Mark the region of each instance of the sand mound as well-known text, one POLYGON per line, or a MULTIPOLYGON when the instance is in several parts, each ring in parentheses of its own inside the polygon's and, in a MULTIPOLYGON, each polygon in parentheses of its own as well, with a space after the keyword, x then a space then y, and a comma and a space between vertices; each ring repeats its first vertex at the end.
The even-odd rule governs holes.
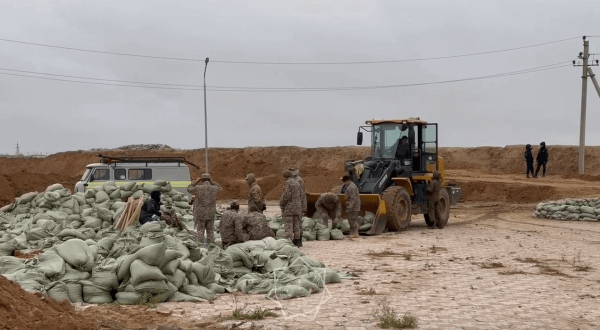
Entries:
POLYGON ((96 325, 81 315, 76 313, 70 302, 58 302, 40 294, 32 294, 25 291, 16 283, 9 280, 0 275, 0 329, 38 329, 43 330, 76 329, 85 330, 97 329, 96 325))

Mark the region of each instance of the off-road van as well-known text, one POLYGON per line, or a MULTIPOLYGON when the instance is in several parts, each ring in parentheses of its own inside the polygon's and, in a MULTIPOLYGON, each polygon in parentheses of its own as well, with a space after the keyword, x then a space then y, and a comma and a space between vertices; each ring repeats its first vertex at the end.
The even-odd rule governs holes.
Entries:
POLYGON ((157 180, 166 180, 170 182, 173 189, 186 194, 190 197, 186 189, 191 182, 191 178, 189 169, 187 165, 199 168, 197 165, 189 162, 183 157, 117 157, 98 155, 101 162, 87 165, 86 170, 80 180, 75 184, 75 192, 83 192, 96 186, 102 185, 108 181, 115 181, 117 185, 123 185, 128 182, 133 182, 151 184, 157 180))

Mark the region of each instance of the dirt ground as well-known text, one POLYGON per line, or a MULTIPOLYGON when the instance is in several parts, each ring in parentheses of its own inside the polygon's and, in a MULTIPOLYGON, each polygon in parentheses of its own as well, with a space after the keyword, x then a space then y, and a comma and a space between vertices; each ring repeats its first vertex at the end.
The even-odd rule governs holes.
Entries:
MULTIPOLYGON (((312 258, 323 261, 328 267, 357 274, 359 278, 329 285, 324 292, 310 297, 279 302, 269 300, 262 295, 244 295, 222 294, 212 303, 164 303, 155 308, 144 306, 74 306, 88 319, 94 320, 100 329, 155 329, 160 325, 186 329, 206 328, 211 329, 255 328, 274 329, 377 329, 377 315, 384 299, 400 315, 410 313, 417 318, 420 329, 600 329, 600 222, 562 221, 532 218, 535 205, 541 201, 572 197, 600 196, 596 167, 588 176, 573 175, 571 160, 576 160, 569 147, 551 149, 551 163, 547 178, 525 179, 520 162, 520 147, 498 148, 446 149, 441 152, 447 160, 449 180, 463 188, 463 200, 451 209, 451 217, 445 229, 428 229, 421 215, 414 217, 407 231, 351 240, 305 242, 302 251, 312 258), (244 307, 248 310, 271 307, 279 317, 245 323, 223 320, 236 308, 244 307), (557 168, 560 163, 567 169, 557 168)), ((291 163, 299 164, 309 191, 327 191, 338 183, 336 176, 344 159, 364 153, 365 149, 330 148, 328 158, 323 155, 323 149, 281 148, 236 149, 234 154, 215 156, 224 167, 215 170, 228 187, 224 199, 244 197, 247 191, 242 180, 246 172, 257 172, 267 194, 269 215, 278 212, 276 197, 281 193, 277 173, 291 163)), ((42 189, 61 175, 53 175, 72 159, 59 155, 26 169, 18 164, 0 160, 0 187, 5 188, 2 177, 12 177, 12 184, 23 192, 42 189), (29 181, 24 185, 18 184, 20 175, 29 181), (19 168, 32 172, 18 174, 19 168)), ((94 161, 93 154, 73 167, 94 161)), ((600 155, 600 149, 588 148, 588 152, 600 155)), ((63 177, 77 177, 64 172, 63 177)), ((595 164, 591 157, 587 164, 595 164)))

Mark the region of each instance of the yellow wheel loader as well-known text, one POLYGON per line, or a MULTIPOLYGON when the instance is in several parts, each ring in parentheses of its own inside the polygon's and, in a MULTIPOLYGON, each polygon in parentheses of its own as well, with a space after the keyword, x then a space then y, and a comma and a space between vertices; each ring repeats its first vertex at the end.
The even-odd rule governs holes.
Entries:
MULTIPOLYGON (((364 234, 375 235, 388 231, 399 231, 406 230, 411 220, 412 215, 423 214, 428 226, 436 226, 441 229, 447 224, 451 205, 458 203, 462 193, 460 188, 447 182, 443 158, 438 155, 438 124, 428 123, 418 118, 381 120, 368 120, 365 126, 360 126, 357 136, 357 144, 362 145, 363 131, 371 133, 371 155, 363 160, 347 161, 345 169, 359 189, 362 215, 367 211, 375 213, 375 219, 372 227, 364 234), (437 222, 429 216, 427 208, 428 202, 427 186, 431 182, 435 169, 441 173, 442 187, 440 194, 442 221, 437 222)), ((312 217, 316 211, 315 204, 321 194, 307 193, 307 216, 312 217)), ((342 204, 345 218, 345 196, 342 190, 338 195, 342 204)))

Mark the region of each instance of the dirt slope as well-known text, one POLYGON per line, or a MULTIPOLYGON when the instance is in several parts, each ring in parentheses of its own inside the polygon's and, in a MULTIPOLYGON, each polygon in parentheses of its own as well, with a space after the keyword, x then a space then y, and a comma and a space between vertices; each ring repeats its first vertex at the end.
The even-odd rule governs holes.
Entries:
MULTIPOLYGON (((328 191, 339 184, 339 179, 343 172, 344 160, 365 158, 370 152, 368 147, 305 148, 284 147, 258 147, 238 149, 211 149, 209 153, 211 172, 213 176, 223 187, 225 191, 219 198, 225 199, 238 198, 244 199, 247 195, 247 187, 244 180, 245 175, 250 172, 255 173, 267 199, 277 199, 281 193, 282 183, 281 174, 284 169, 294 164, 299 165, 308 190, 314 192, 328 191)), ((483 179, 475 180, 479 174, 511 175, 524 173, 523 146, 507 146, 509 147, 441 148, 440 153, 446 161, 446 166, 450 171, 450 178, 458 183, 462 182, 466 198, 478 198, 485 191, 504 191, 509 201, 535 201, 539 199, 553 198, 564 191, 551 188, 533 196, 528 189, 537 190, 533 188, 518 189, 520 183, 528 186, 529 182, 518 183, 515 187, 510 181, 512 177, 507 177, 508 182, 492 184, 483 179), (460 178, 472 174, 477 174, 466 181, 460 178)), ((82 174, 87 164, 98 162, 97 152, 85 151, 78 151, 55 154, 43 159, 13 158, 0 158, 0 205, 4 205, 26 192, 43 190, 49 184, 57 182, 71 188, 82 174)), ((557 174, 565 178, 589 181, 599 181, 600 169, 596 165, 600 156, 600 147, 587 147, 586 152, 586 171, 588 175, 581 177, 575 174, 577 170, 577 147, 567 146, 550 146, 549 174, 555 179, 557 174)), ((102 152, 107 155, 148 156, 182 156, 204 168, 204 150, 149 151, 115 150, 102 152)), ((202 171, 191 168, 193 177, 199 176, 202 171)))

